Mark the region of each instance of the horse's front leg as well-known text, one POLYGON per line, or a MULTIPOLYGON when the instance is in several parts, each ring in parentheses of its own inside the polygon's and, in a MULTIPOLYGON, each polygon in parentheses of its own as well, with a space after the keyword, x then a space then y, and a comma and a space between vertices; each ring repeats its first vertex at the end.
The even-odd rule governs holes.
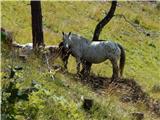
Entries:
POLYGON ((68 61, 64 61, 64 67, 67 71, 67 67, 68 61))
POLYGON ((118 64, 116 60, 111 60, 112 66, 113 68, 112 81, 115 80, 117 80, 119 76, 119 73, 118 75, 119 71, 118 64))
POLYGON ((65 56, 63 59, 64 67, 67 71, 67 67, 69 56, 69 55, 65 56))
POLYGON ((82 67, 81 74, 84 76, 86 76, 90 74, 90 70, 91 70, 92 63, 91 63, 87 61, 83 61, 82 63, 82 67))

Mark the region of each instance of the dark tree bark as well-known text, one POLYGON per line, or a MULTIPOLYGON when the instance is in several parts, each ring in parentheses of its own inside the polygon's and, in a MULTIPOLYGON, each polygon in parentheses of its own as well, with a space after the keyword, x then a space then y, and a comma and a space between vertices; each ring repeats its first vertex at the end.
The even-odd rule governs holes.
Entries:
POLYGON ((112 5, 108 13, 97 25, 95 29, 92 41, 98 41, 99 39, 100 32, 101 32, 103 28, 111 19, 114 15, 114 13, 116 9, 117 1, 112 1, 112 5))
POLYGON ((42 18, 41 5, 40 1, 31 1, 31 7, 32 23, 32 33, 33 49, 36 51, 38 51, 40 46, 44 46, 43 34, 42 25, 42 18))

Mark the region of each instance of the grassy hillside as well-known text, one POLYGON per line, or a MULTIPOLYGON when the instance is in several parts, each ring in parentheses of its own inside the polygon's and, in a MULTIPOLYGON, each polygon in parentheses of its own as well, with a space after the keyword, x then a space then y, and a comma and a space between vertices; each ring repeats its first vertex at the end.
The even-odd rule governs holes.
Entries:
MULTIPOLYGON (((52 81, 49 76, 46 65, 31 57, 27 63, 23 63, 17 59, 12 57, 4 50, 2 50, 2 77, 8 75, 9 70, 8 66, 12 64, 22 66, 24 70, 17 72, 16 76, 19 82, 18 83, 17 88, 22 89, 30 85, 32 80, 36 80, 41 84, 39 92, 33 92, 29 97, 29 101, 25 102, 20 101, 14 106, 15 112, 19 112, 16 118, 20 120, 22 119, 33 118, 40 120, 52 119, 65 120, 75 119, 84 120, 101 120, 105 119, 109 120, 114 119, 130 120, 131 115, 130 114, 137 111, 144 112, 146 120, 159 119, 156 115, 147 110, 145 106, 141 103, 124 103, 119 100, 120 96, 120 91, 118 94, 105 89, 96 91, 92 90, 88 85, 83 84, 73 76, 68 74, 64 74, 60 72, 55 72, 56 81, 52 81), (82 102, 81 98, 82 96, 94 99, 94 106, 90 112, 85 112, 82 108, 82 102), (25 111, 23 114, 18 111, 25 111)), ((122 14, 132 23, 138 27, 135 28, 121 17, 115 16, 103 30, 101 34, 100 38, 106 40, 111 40, 119 42, 125 47, 127 59, 124 71, 124 78, 134 78, 138 84, 142 87, 142 90, 149 94, 152 97, 156 99, 160 99, 160 92, 155 92, 152 90, 155 85, 160 86, 160 43, 160 20, 159 3, 141 2, 119 2, 117 9, 115 14, 122 14)), ((92 38, 94 29, 96 25, 103 17, 110 6, 110 2, 73 2, 42 2, 43 25, 45 44, 58 44, 62 38, 61 32, 71 32, 79 34, 89 39, 90 40, 92 38)), ((2 27, 14 32, 15 40, 19 43, 26 43, 32 41, 31 30, 31 14, 29 2, 1 2, 1 21, 2 27)), ((106 61, 104 63, 92 66, 92 74, 105 77, 110 77, 112 73, 112 68, 110 62, 106 61)), ((76 66, 74 58, 69 58, 69 73, 76 73, 76 66)), ((2 79, 2 87, 7 84, 7 79, 2 79)), ((56 60, 53 64, 61 64, 61 60, 56 60)))

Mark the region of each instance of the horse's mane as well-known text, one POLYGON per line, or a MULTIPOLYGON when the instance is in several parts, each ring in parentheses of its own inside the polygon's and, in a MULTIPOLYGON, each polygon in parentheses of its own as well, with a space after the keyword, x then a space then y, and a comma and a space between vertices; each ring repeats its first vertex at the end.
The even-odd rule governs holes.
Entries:
POLYGON ((101 40, 91 41, 84 37, 78 34, 72 33, 71 32, 72 37, 77 37, 77 36, 82 40, 88 41, 91 42, 96 42, 103 41, 107 41, 105 40, 101 40))
POLYGON ((89 40, 79 34, 72 33, 71 36, 74 37, 79 37, 80 39, 89 40))

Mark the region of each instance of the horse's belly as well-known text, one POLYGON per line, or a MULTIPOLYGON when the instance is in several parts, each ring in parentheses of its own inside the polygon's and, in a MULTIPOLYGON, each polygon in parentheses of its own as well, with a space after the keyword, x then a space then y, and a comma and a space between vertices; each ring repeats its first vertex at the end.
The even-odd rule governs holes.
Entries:
POLYGON ((95 63, 100 63, 106 60, 107 58, 107 57, 104 50, 102 49, 104 48, 99 48, 101 47, 94 49, 96 48, 94 48, 86 50, 85 55, 84 53, 84 57, 88 62, 95 63))
POLYGON ((91 56, 88 58, 86 58, 86 61, 93 63, 96 63, 94 64, 103 62, 108 58, 104 57, 99 57, 91 56))

